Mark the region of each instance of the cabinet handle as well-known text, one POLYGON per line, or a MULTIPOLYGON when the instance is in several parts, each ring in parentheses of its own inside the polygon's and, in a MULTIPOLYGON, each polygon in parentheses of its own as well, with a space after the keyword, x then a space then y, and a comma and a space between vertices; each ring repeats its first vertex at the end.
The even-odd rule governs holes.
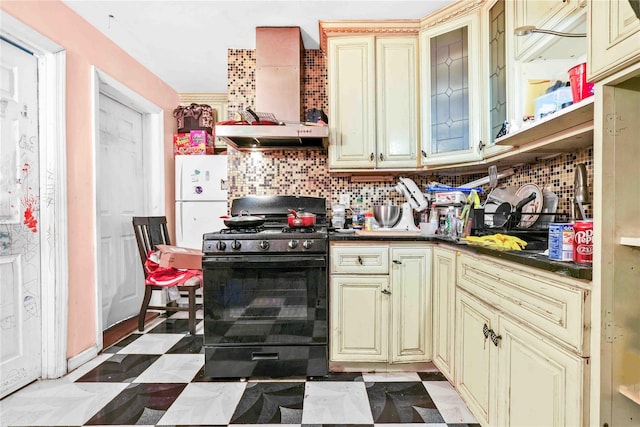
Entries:
POLYGON ((383 155, 381 152, 379 155, 379 160, 382 161, 383 161, 383 155))
POLYGON ((494 331, 492 329, 491 332, 491 340, 496 347, 498 346, 499 342, 502 338, 500 335, 496 335, 494 331))
POLYGON ((382 294, 387 295, 391 295, 391 292, 389 290, 385 289, 381 291, 382 294))
POLYGON ((374 153, 371 153, 370 156, 370 161, 373 162, 375 158, 374 153))
POLYGON ((426 153, 424 150, 421 150, 421 153, 424 158, 427 158, 427 154, 426 153))
POLYGON ((363 263, 361 256, 358 256, 357 258, 358 260, 358 262, 361 266, 363 263))
POLYGON ((486 323, 485 323, 483 327, 483 333, 486 340, 489 336, 491 331, 486 323))
POLYGON ((400 265, 403 263, 399 260, 392 260, 392 262, 395 264, 400 265))
POLYGON ((484 144, 482 140, 480 142, 479 140, 478 148, 479 146, 479 151, 482 151, 485 146, 485 142, 484 144))

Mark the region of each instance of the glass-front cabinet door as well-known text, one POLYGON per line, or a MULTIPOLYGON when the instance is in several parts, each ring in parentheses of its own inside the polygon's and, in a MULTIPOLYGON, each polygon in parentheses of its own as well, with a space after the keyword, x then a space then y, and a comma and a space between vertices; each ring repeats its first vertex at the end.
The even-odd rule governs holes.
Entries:
POLYGON ((481 128, 482 120, 480 72, 480 24, 479 13, 475 13, 421 31, 422 132, 422 165, 457 163, 481 159, 481 128))
POLYGON ((482 21, 483 29, 481 34, 482 40, 482 55, 484 86, 485 90, 484 97, 484 110, 487 114, 483 129, 484 157, 510 148, 506 146, 496 146, 495 141, 501 133, 506 122, 510 122, 514 118, 513 105, 513 81, 514 77, 513 60, 513 54, 508 48, 513 43, 513 37, 507 37, 512 31, 507 24, 506 0, 494 0, 488 2, 484 8, 482 21))

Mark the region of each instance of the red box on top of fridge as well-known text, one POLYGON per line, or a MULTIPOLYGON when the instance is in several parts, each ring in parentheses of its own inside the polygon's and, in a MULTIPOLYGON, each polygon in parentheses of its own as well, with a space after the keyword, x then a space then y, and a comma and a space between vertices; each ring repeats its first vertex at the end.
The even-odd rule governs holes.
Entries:
POLYGON ((214 154, 214 140, 212 135, 204 130, 197 130, 184 133, 174 134, 174 155, 197 155, 214 154))

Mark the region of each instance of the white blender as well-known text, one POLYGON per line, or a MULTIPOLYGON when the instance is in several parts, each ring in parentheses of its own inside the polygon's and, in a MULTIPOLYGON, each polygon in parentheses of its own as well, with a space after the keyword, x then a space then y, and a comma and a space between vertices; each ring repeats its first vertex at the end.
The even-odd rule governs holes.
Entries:
POLYGON ((413 180, 406 178, 400 178, 400 182, 395 185, 395 190, 404 195, 407 201, 403 203, 401 217, 397 224, 392 227, 392 230, 413 231, 419 231, 414 221, 413 211, 421 212, 429 206, 428 202, 423 194, 413 180))

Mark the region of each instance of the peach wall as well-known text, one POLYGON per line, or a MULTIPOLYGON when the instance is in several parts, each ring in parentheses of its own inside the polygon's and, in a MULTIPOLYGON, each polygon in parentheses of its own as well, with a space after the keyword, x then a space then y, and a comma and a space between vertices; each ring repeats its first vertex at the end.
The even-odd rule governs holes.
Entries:
POLYGON ((92 188, 92 119, 91 66, 95 66, 164 110, 165 196, 165 209, 169 222, 173 225, 173 171, 172 136, 176 129, 172 111, 179 103, 178 93, 136 61, 60 1, 11 1, 3 0, 0 4, 1 9, 65 48, 66 52, 66 79, 67 179, 69 239, 69 318, 67 356, 72 357, 95 345, 95 299, 96 293, 93 232, 95 224, 94 199, 95 195, 92 188))

